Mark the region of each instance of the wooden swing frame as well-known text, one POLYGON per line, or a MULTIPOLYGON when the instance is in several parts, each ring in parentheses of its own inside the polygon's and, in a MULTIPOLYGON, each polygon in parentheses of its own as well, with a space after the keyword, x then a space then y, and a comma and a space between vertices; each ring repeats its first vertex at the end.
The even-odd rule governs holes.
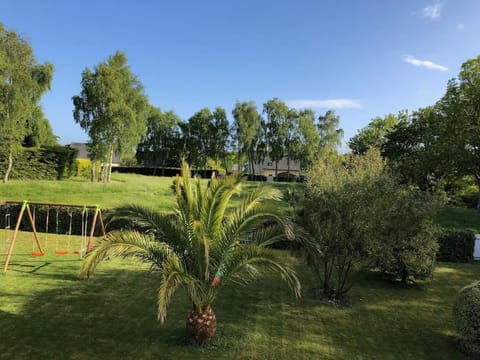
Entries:
POLYGON ((97 220, 100 224, 102 236, 106 235, 102 214, 99 206, 77 205, 40 202, 31 202, 25 201, 21 202, 7 201, 2 204, 9 205, 22 205, 16 224, 11 242, 7 254, 3 269, 3 273, 7 272, 8 268, 15 244, 16 240, 23 217, 26 211, 31 225, 38 251, 31 251, 36 256, 43 256, 45 253, 41 245, 33 216, 31 211, 29 205, 56 207, 89 209, 93 209, 95 210, 90 230, 89 237, 86 248, 87 252, 93 248, 93 238, 97 222, 97 220))

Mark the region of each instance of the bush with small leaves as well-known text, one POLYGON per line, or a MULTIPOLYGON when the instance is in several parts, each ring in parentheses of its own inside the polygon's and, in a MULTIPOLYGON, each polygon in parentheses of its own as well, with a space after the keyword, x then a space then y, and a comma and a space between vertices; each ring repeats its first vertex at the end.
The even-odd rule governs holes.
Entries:
POLYGON ((461 289, 454 304, 454 318, 456 329, 461 337, 460 344, 465 350, 475 355, 480 356, 480 280, 461 289))

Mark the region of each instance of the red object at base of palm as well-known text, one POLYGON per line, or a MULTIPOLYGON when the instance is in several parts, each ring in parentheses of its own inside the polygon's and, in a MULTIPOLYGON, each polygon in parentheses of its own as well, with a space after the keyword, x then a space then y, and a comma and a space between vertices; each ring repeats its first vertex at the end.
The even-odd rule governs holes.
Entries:
POLYGON ((215 287, 216 286, 220 283, 221 279, 221 277, 217 276, 215 276, 211 284, 211 286, 215 287))

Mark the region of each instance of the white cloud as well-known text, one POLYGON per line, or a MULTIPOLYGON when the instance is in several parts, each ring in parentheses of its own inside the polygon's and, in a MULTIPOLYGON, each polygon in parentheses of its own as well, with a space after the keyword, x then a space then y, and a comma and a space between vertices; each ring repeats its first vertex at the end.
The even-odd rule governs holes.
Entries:
POLYGON ((465 28, 464 24, 460 24, 462 23, 458 24, 457 25, 456 27, 458 31, 463 31, 465 28))
POLYGON ((362 108, 360 101, 353 99, 327 99, 323 100, 319 99, 298 99, 294 100, 287 101, 287 103, 290 107, 297 108, 329 108, 333 109, 352 108, 362 108))
POLYGON ((443 4, 439 3, 435 3, 437 4, 429 5, 423 8, 423 16, 425 17, 433 20, 438 18, 441 16, 441 12, 443 7, 443 4))
POLYGON ((412 56, 406 56, 404 60, 405 62, 418 67, 424 67, 433 70, 446 71, 449 69, 448 68, 442 65, 434 63, 434 62, 427 60, 419 60, 412 56))

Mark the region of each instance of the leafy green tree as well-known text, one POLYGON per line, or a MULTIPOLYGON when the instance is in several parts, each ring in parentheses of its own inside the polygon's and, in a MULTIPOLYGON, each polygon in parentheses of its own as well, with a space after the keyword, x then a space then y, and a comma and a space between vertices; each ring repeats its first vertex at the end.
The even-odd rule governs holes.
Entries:
MULTIPOLYGON (((441 168, 446 174, 457 178, 467 175, 473 176, 480 191, 480 65, 480 56, 463 62, 458 78, 449 81, 446 93, 435 106, 436 113, 438 117, 435 135, 440 139, 443 146, 437 148, 438 157, 444 164, 441 168)), ((477 206, 480 208, 480 198, 477 206)))
POLYGON ((3 182, 7 182, 12 169, 15 155, 21 150, 23 141, 28 133, 28 122, 36 108, 43 93, 50 89, 53 71, 53 65, 49 63, 40 64, 36 61, 30 44, 14 31, 8 30, 0 22, 0 139, 2 155, 7 159, 7 165, 3 173, 3 182))
POLYGON ((208 153, 210 158, 217 162, 221 163, 226 170, 228 168, 227 163, 228 152, 230 143, 230 126, 227 117, 225 109, 217 107, 213 113, 213 118, 210 127, 210 143, 208 153))
POLYGON ((307 251, 307 262, 317 276, 324 296, 332 298, 341 298, 352 288, 351 275, 360 270, 371 267, 374 254, 378 244, 378 232, 377 223, 382 217, 382 207, 378 205, 382 196, 379 185, 386 180, 383 174, 384 163, 378 151, 370 150, 365 156, 351 155, 344 163, 339 156, 321 157, 307 173, 307 181, 304 205, 304 209, 299 218, 320 251, 307 251))
POLYGON ((397 117, 393 114, 389 114, 384 117, 375 117, 367 126, 363 128, 354 136, 348 141, 348 145, 354 154, 364 154, 371 147, 381 148, 385 141, 385 137, 394 127, 398 121, 397 117))
POLYGON ((131 71, 127 63, 127 56, 118 50, 114 55, 110 56, 107 62, 101 62, 92 70, 86 68, 82 74, 82 90, 80 95, 72 97, 74 108, 73 115, 75 120, 87 133, 90 138, 91 146, 97 149, 102 148, 103 161, 105 165, 106 173, 103 181, 110 182, 112 161, 114 152, 120 156, 133 154, 136 146, 147 130, 146 125, 149 107, 142 85, 138 79, 131 71))
POLYGON ((336 154, 338 153, 338 148, 340 147, 341 143, 344 133, 343 129, 339 128, 340 119, 333 110, 329 110, 322 116, 321 114, 318 118, 318 123, 317 125, 320 136, 320 148, 323 153, 327 155, 336 154))
POLYGON ((300 162, 301 169, 306 169, 312 166, 317 158, 318 154, 318 150, 320 147, 320 135, 315 124, 315 112, 311 109, 307 109, 299 111, 298 123, 300 135, 296 157, 300 162))
POLYGON ((186 158, 195 170, 201 169, 205 170, 207 167, 207 163, 210 153, 210 148, 212 141, 213 115, 209 108, 204 108, 194 114, 183 127, 184 135, 183 133, 187 157, 186 158))
POLYGON ((234 133, 237 150, 237 160, 239 169, 246 158, 249 168, 249 173, 254 174, 254 164, 256 161, 257 154, 256 150, 261 140, 261 118, 254 102, 241 102, 237 101, 232 112, 234 119, 234 133))
POLYGON ((428 108, 418 110, 411 115, 404 111, 400 112, 397 117, 398 121, 396 125, 385 136, 384 142, 382 146, 382 154, 387 158, 389 166, 400 179, 402 183, 417 185, 421 190, 434 190, 438 185, 440 180, 443 176, 441 169, 447 161, 447 157, 442 159, 438 156, 438 147, 441 146, 439 137, 435 135, 436 131, 434 130, 437 116, 433 107, 426 107, 428 108))
POLYGON ((48 120, 45 116, 41 106, 37 105, 32 113, 32 115, 28 118, 26 126, 27 126, 27 134, 24 139, 23 144, 26 147, 53 146, 58 145, 58 137, 54 135, 53 130, 48 120))
POLYGON ((290 110, 286 104, 277 97, 266 102, 263 107, 263 111, 266 115, 268 154, 270 158, 275 164, 275 177, 278 173, 278 163, 285 155, 285 144, 287 136, 287 132, 289 119, 289 114, 290 110))
POLYGON ((162 174, 165 166, 169 166, 173 167, 181 165, 181 137, 179 125, 181 121, 179 117, 172 111, 164 113, 159 109, 152 107, 147 120, 147 132, 137 147, 136 154, 137 161, 146 165, 157 167, 162 167, 162 174))
POLYGON ((212 307, 224 285, 247 284, 271 272, 281 275, 298 297, 300 293, 300 284, 293 270, 283 264, 277 253, 267 247, 275 242, 286 239, 291 235, 291 228, 275 201, 280 199, 280 193, 276 190, 265 187, 253 189, 232 211, 227 211, 232 196, 240 191, 242 180, 241 174, 216 180, 214 176, 205 190, 198 179, 191 180, 189 167, 183 163, 182 175, 174 180, 176 208, 172 215, 133 205, 117 209, 112 218, 130 222, 131 229, 110 233, 88 254, 81 267, 81 277, 91 277, 100 261, 114 257, 132 257, 152 265, 152 270, 158 271, 160 276, 158 296, 158 318, 164 323, 167 313, 167 307, 178 288, 184 288, 192 304, 192 309, 187 321, 187 329, 196 344, 207 344, 215 334, 216 320, 212 307))

